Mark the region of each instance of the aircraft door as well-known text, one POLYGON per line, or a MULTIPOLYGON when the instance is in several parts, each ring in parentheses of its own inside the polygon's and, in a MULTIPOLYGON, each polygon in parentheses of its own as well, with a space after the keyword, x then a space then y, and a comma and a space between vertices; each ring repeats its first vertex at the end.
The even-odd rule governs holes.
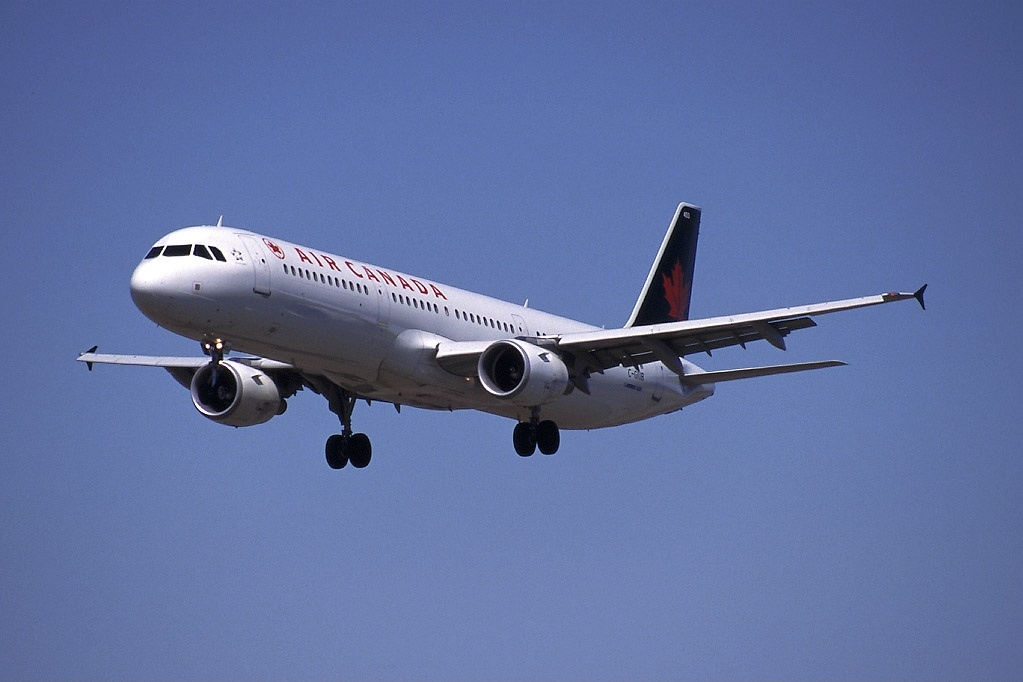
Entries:
POLYGON ((244 244, 248 253, 250 262, 252 265, 254 273, 254 278, 253 291, 258 294, 265 296, 269 296, 271 292, 270 281, 270 270, 265 250, 256 238, 250 235, 238 234, 244 244))

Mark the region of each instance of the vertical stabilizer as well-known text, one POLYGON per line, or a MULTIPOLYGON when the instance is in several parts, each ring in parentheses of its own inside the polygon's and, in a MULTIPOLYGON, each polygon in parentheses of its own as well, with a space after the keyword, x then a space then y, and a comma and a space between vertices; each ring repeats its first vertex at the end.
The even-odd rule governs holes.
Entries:
POLYGON ((681 203, 678 207, 634 309, 625 327, 642 326, 688 319, 701 209, 690 204, 681 203))

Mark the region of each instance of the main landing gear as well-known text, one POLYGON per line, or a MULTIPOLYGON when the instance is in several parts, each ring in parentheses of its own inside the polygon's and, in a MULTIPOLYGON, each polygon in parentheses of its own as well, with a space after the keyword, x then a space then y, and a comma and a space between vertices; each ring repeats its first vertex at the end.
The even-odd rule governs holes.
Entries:
POLYGON ((515 427, 513 433, 513 442, 516 453, 523 457, 531 456, 538 447, 542 454, 549 455, 556 453, 560 444, 560 434, 557 424, 550 420, 539 420, 539 408, 533 407, 531 414, 530 422, 519 422, 515 427))
POLYGON ((354 468, 364 468, 369 465, 372 453, 371 441, 365 433, 352 433, 351 416, 357 398, 347 391, 334 387, 329 398, 330 409, 338 415, 342 425, 342 433, 331 435, 327 440, 325 446, 325 454, 328 465, 333 469, 341 469, 350 462, 354 468))

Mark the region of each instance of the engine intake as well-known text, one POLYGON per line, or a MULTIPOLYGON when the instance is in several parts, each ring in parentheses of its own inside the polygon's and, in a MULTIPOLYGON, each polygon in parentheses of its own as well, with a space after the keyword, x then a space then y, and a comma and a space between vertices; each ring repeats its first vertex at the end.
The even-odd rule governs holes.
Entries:
POLYGON ((549 402, 564 394, 569 386, 569 373, 567 367, 557 354, 530 343, 514 340, 501 340, 493 343, 481 354, 478 364, 478 374, 482 385, 490 394, 518 405, 533 407, 549 402))
POLYGON ((226 360, 218 364, 212 363, 205 365, 194 374, 190 387, 193 404, 202 415, 218 423, 239 427, 264 423, 281 411, 282 401, 278 388, 271 378, 262 372, 242 364, 226 360))

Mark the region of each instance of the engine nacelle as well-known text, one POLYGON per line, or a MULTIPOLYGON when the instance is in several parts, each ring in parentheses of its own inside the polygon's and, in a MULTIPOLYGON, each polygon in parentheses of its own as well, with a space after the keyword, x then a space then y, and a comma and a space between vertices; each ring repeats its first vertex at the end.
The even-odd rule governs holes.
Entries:
POLYGON ((557 354, 530 343, 516 340, 501 340, 493 343, 481 354, 478 364, 478 373, 481 384, 490 394, 518 405, 530 407, 541 405, 563 395, 569 386, 569 375, 568 368, 557 354))
POLYGON ((264 373, 246 365, 226 360, 216 365, 208 364, 196 371, 192 379, 190 388, 193 404, 202 415, 218 423, 239 427, 264 423, 280 412, 283 404, 278 388, 271 378, 264 373))

